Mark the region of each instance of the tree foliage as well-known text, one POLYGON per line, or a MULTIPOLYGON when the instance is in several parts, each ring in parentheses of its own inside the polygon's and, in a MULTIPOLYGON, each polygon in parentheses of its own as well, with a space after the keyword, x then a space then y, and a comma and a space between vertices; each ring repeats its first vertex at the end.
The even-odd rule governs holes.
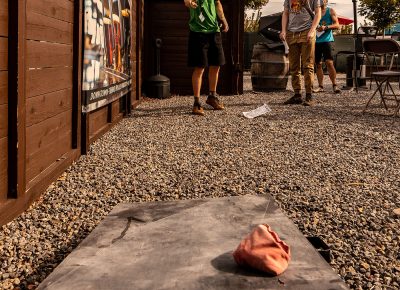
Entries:
POLYGON ((376 25, 380 31, 385 31, 383 30, 387 28, 396 23, 400 20, 400 0, 360 0, 360 15, 365 16, 374 23, 375 27, 376 25))
POLYGON ((250 9, 257 10, 261 8, 261 7, 265 5, 270 1, 268 0, 244 0, 246 9, 250 9))

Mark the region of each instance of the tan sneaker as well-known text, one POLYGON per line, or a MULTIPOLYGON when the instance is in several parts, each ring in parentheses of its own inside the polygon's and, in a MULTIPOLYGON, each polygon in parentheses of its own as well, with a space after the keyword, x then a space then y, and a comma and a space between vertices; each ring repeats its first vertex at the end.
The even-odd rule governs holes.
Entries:
POLYGON ((333 92, 336 94, 340 94, 341 92, 341 91, 335 83, 333 86, 333 92))
POLYGON ((206 103, 209 105, 215 110, 224 110, 224 105, 217 97, 209 95, 206 101, 206 103))
POLYGON ((313 89, 312 92, 315 93, 325 92, 324 88, 321 86, 318 87, 313 89))
POLYGON ((196 103, 196 101, 193 106, 192 113, 195 115, 204 116, 204 110, 200 103, 196 103))
POLYGON ((306 97, 304 102, 303 103, 304 106, 314 106, 316 103, 315 99, 313 98, 311 94, 306 94, 306 97))

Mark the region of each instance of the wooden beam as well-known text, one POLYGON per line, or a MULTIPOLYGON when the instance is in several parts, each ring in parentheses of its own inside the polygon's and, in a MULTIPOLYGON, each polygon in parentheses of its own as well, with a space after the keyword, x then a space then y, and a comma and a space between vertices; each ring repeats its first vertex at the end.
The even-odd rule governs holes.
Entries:
POLYGON ((74 20, 73 53, 73 88, 72 111, 72 148, 77 149, 80 145, 81 142, 80 129, 82 110, 81 96, 82 88, 82 71, 83 55, 82 51, 83 35, 82 29, 83 17, 83 0, 74 0, 74 20))
POLYGON ((25 191, 25 154, 25 125, 26 121, 25 110, 25 43, 26 25, 25 21, 26 17, 26 0, 8 0, 9 12, 9 23, 8 27, 9 33, 8 52, 9 74, 8 97, 8 190, 8 198, 15 199, 22 195, 25 191))

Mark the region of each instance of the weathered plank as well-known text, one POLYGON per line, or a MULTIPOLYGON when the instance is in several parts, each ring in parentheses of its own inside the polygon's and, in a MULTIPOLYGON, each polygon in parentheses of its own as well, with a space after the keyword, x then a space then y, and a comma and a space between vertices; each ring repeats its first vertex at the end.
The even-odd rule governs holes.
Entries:
POLYGON ((6 138, 0 138, 0 203, 4 202, 7 198, 7 190, 8 184, 7 177, 8 179, 7 173, 7 169, 8 163, 7 165, 8 145, 8 139, 6 138))
POLYGON ((121 114, 120 110, 121 108, 121 104, 119 100, 112 103, 112 122, 114 122, 121 114))
POLYGON ((4 105, 0 105, 0 138, 6 137, 8 133, 8 105, 6 104, 2 104, 4 105))
POLYGON ((27 99, 26 106, 26 121, 28 127, 38 123, 55 116, 67 110, 72 109, 72 89, 65 89, 63 90, 54 92, 47 94, 37 96, 27 99))
POLYGON ((65 131, 50 142, 45 144, 41 149, 33 154, 27 156, 27 168, 26 177, 28 183, 34 179, 34 178, 53 164, 63 155, 71 150, 71 130, 67 130, 69 131, 65 131))
POLYGON ((0 105, 8 103, 8 72, 6 71, 0 71, 0 105))
POLYGON ((73 44, 73 25, 67 22, 58 20, 47 16, 32 12, 28 12, 26 19, 26 35, 27 39, 32 40, 38 40, 58 43, 69 44, 73 44))
POLYGON ((36 68, 63 67, 68 66, 72 67, 73 63, 73 49, 72 45, 60 44, 48 42, 42 42, 29 40, 26 42, 27 48, 27 60, 26 65, 27 69, 36 68))
POLYGON ((39 123, 26 128, 26 150, 27 156, 31 156, 40 151, 44 147, 53 142, 54 140, 59 139, 60 136, 65 134, 65 132, 70 132, 71 128, 71 124, 72 114, 71 109, 60 114, 39 123))
POLYGON ((91 137, 93 136, 105 126, 107 125, 107 121, 108 107, 104 107, 102 108, 91 113, 90 112, 89 125, 89 133, 91 137))
POLYGON ((73 1, 61 0, 27 0, 27 11, 32 12, 43 15, 60 20, 71 23, 73 23, 73 14, 74 12, 73 1))
POLYGON ((0 70, 3 71, 8 69, 8 38, 6 37, 0 37, 0 70))
POLYGON ((1 0, 0 3, 0 36, 8 36, 8 17, 9 19, 8 10, 8 0, 1 0))
POLYGON ((58 68, 50 68, 29 70, 27 71, 26 80, 26 93, 28 98, 39 95, 66 89, 72 88, 72 77, 73 75, 72 68, 66 67, 62 67, 58 68))

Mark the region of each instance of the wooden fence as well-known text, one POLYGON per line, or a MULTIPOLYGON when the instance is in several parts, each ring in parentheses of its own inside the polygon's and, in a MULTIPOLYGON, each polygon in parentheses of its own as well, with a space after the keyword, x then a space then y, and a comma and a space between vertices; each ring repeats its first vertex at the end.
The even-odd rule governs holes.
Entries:
POLYGON ((87 152, 89 145, 127 113, 140 101, 141 61, 141 38, 135 34, 142 32, 143 0, 134 2, 131 8, 132 26, 132 77, 133 89, 129 94, 91 113, 83 114, 81 107, 83 0, 0 0, 0 225, 6 223, 26 209, 67 167, 83 153, 87 152))

